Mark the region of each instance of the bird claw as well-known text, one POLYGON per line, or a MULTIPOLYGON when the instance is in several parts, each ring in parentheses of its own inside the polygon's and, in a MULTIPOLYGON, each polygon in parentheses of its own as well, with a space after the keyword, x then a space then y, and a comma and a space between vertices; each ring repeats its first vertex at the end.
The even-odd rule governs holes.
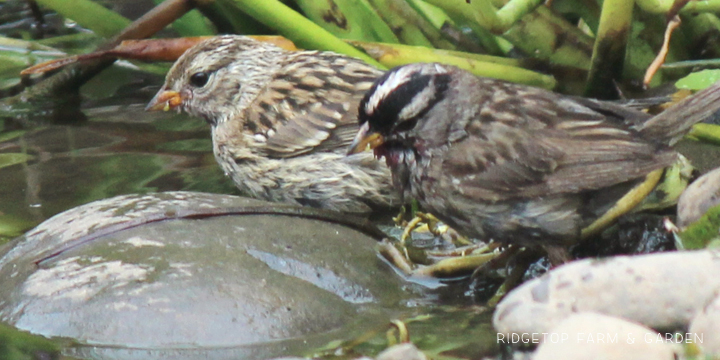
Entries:
MULTIPOLYGON (((428 231, 435 236, 443 237, 446 240, 460 246, 467 246, 474 245, 474 243, 465 237, 456 232, 456 231, 440 221, 437 217, 429 213, 425 213, 417 212, 414 218, 409 221, 405 226, 400 240, 405 245, 407 244, 413 231, 428 231)), ((401 219, 399 214, 399 216, 393 220, 397 220, 401 219)))

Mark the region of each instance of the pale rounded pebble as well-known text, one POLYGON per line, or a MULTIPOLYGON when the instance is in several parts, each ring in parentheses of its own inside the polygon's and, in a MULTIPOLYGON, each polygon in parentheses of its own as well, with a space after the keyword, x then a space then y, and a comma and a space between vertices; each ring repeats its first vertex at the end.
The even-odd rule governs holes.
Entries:
POLYGON ((493 316, 493 323, 498 333, 539 333, 546 332, 561 321, 574 313, 589 311, 627 319, 657 329, 667 329, 686 328, 691 320, 715 295, 720 288, 720 253, 716 250, 703 250, 664 253, 636 256, 621 256, 599 260, 591 259, 576 261, 554 269, 545 275, 524 284, 507 295, 498 305, 493 316))
POLYGON ((710 208, 720 204, 720 167, 705 174, 689 185, 679 198, 677 208, 677 225, 682 228, 687 226, 696 221, 707 212, 710 208))
POLYGON ((641 359, 648 360, 674 360, 673 346, 667 343, 654 341, 658 334, 650 329, 628 321, 600 314, 587 312, 575 314, 565 319, 549 330, 549 334, 559 334, 558 338, 563 340, 551 341, 550 337, 538 347, 532 360, 553 360, 562 359, 585 360, 598 360, 602 359, 625 360, 641 359))
POLYGON ((692 340, 702 351, 706 355, 720 356, 720 296, 718 296, 706 307, 700 312, 696 316, 690 323, 688 334, 694 337, 692 340))
POLYGON ((427 360, 426 355, 417 348, 414 344, 410 343, 404 343, 395 345, 383 351, 377 356, 376 360, 427 360))

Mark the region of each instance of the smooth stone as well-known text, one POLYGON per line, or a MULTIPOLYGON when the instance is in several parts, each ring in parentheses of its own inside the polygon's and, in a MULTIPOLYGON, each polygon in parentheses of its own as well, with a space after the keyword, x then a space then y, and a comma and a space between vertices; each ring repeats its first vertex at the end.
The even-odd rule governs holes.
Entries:
POLYGON ((684 334, 689 342, 696 344, 700 349, 704 355, 720 356, 720 296, 718 296, 700 312, 696 316, 691 322, 689 328, 688 333, 684 334))
POLYGON ((68 337, 90 346, 75 353, 82 357, 100 353, 103 359, 144 359, 170 356, 174 359, 268 357, 288 354, 256 350, 228 352, 222 349, 268 343, 281 352, 291 346, 279 340, 306 341, 313 336, 370 321, 359 316, 366 313, 382 314, 385 309, 398 309, 411 295, 403 290, 409 287, 374 251, 376 239, 355 229, 329 221, 289 215, 243 213, 193 218, 176 218, 180 214, 190 211, 212 212, 229 208, 285 209, 290 207, 232 196, 184 192, 129 195, 98 201, 66 211, 46 221, 7 247, 0 261, 0 320, 35 334, 68 337), (212 349, 211 353, 196 353, 196 349, 212 349), (151 349, 153 353, 143 352, 136 349, 151 349))
POLYGON ((585 360, 603 360, 607 359, 620 360, 633 360, 637 359, 652 360, 675 360, 673 346, 666 343, 654 341, 658 334, 649 328, 621 319, 594 313, 585 312, 572 315, 550 329, 548 334, 558 334, 557 341, 551 341, 552 337, 546 337, 546 341, 542 342, 534 353, 533 360, 553 360, 562 359, 585 360))
POLYGON ((402 343, 390 347, 381 352, 376 358, 376 360, 427 360, 427 356, 417 348, 414 344, 410 343, 402 343))
POLYGON ((687 226, 696 221, 706 213, 711 208, 720 204, 720 167, 703 175, 688 186, 678 199, 677 212, 677 225, 682 228, 687 226))
POLYGON ((695 314, 714 297, 720 286, 720 253, 711 250, 659 253, 637 256, 621 256, 597 260, 589 259, 572 262, 552 270, 542 277, 527 282, 511 292, 499 303, 493 315, 494 328, 500 333, 544 333, 574 313, 589 311, 622 318, 656 329, 669 329, 686 328, 695 314))

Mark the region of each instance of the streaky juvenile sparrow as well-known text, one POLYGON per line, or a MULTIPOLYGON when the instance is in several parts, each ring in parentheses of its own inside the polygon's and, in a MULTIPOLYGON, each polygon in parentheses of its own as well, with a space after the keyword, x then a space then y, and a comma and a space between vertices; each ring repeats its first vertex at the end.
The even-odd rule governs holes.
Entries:
POLYGON ((464 235, 523 245, 562 246, 579 239, 581 229, 595 219, 605 197, 619 186, 642 178, 651 171, 668 166, 676 160, 677 153, 669 146, 694 124, 715 113, 720 107, 720 85, 716 84, 654 117, 613 103, 567 96, 536 88, 476 76, 455 67, 438 64, 412 64, 393 69, 378 79, 361 101, 359 111, 360 130, 348 153, 360 151, 369 144, 377 156, 385 158, 392 171, 394 184, 404 197, 417 199, 421 206, 464 235))
POLYGON ((309 51, 293 52, 243 36, 226 35, 205 40, 185 52, 172 67, 163 86, 147 107, 151 110, 175 108, 203 118, 211 125, 214 153, 217 161, 242 192, 255 198, 311 206, 347 212, 366 212, 372 209, 399 205, 398 198, 392 187, 389 169, 369 152, 345 157, 345 150, 358 130, 357 111, 359 101, 372 84, 383 72, 357 59, 331 52, 309 51))

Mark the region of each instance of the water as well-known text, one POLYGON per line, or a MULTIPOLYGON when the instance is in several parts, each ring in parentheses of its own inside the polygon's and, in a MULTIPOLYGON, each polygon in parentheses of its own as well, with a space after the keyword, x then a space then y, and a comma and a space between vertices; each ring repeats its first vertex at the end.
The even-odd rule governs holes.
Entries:
POLYGON ((79 108, 58 119, 50 120, 53 115, 46 113, 20 118, 5 117, 0 123, 0 148, 0 238, 6 240, 20 234, 55 214, 84 203, 121 194, 174 190, 189 190, 233 194, 238 194, 231 181, 219 169, 212 154, 209 127, 202 121, 183 114, 167 113, 148 113, 143 110, 162 79, 128 69, 115 67, 107 71, 82 89, 83 99, 79 108))

